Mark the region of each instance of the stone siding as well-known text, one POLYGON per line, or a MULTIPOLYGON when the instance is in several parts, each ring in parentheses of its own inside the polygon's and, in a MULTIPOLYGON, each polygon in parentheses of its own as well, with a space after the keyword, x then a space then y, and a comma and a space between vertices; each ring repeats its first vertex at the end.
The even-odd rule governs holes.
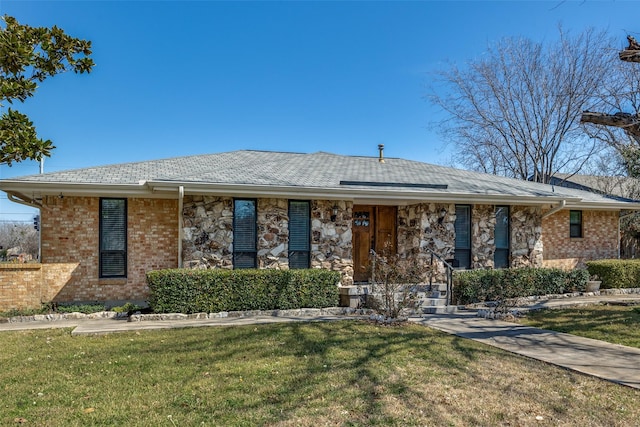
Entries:
POLYGON ((471 268, 494 268, 495 236, 495 226, 496 222, 494 205, 473 205, 471 215, 471 233, 471 268))
POLYGON ((511 267, 538 267, 542 266, 543 260, 542 220, 542 210, 538 207, 512 206, 510 218, 511 236, 511 267))
POLYGON ((258 268, 269 268, 288 269, 288 243, 289 239, 288 222, 288 200, 284 199, 278 199, 264 198, 257 201, 258 263, 258 268))
POLYGON ((183 200, 183 266, 187 268, 233 268, 233 199, 228 197, 196 196, 185 196, 183 200))
MULTIPOLYGON (((428 280, 429 271, 431 267, 431 253, 424 248, 429 248, 445 260, 453 257, 455 242, 455 205, 450 204, 425 203, 398 207, 397 236, 398 253, 401 257, 414 260, 425 272, 425 280, 428 280)), ((445 269, 443 264, 436 259, 434 280, 444 280, 445 269)))
POLYGON ((311 204, 311 230, 312 234, 311 245, 311 268, 321 268, 342 272, 341 284, 347 286, 353 284, 352 231, 352 225, 353 203, 348 201, 313 200, 311 204), (333 206, 338 206, 338 214, 333 218, 333 206))
MULTIPOLYGON (((225 197, 187 196, 184 198, 183 265, 189 268, 233 268, 233 199, 225 197)), ((352 202, 314 200, 310 202, 311 228, 311 267, 328 269, 342 272, 342 284, 353 284, 352 239, 351 228, 352 202), (338 206, 338 214, 333 218, 333 206, 338 206)), ((259 198, 257 202, 257 255, 259 268, 273 268, 288 269, 288 199, 259 198)))
POLYGON ((619 224, 619 215, 617 211, 594 211, 582 210, 583 230, 583 238, 571 238, 569 230, 569 209, 564 209, 551 215, 543 220, 543 230, 542 238, 544 242, 544 266, 566 268, 584 267, 585 261, 599 259, 618 258, 619 242, 618 228, 619 224))

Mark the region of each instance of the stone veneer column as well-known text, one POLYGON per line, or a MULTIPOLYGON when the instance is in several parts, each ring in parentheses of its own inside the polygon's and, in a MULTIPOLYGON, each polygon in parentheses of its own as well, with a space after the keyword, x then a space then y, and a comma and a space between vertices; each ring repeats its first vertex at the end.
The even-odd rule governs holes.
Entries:
MULTIPOLYGON (((429 248, 444 259, 450 259, 453 255, 455 244, 455 204, 444 204, 430 203, 398 207, 398 254, 402 257, 415 260, 425 271, 425 280, 428 280, 428 271, 431 261, 431 253, 424 248, 429 248)), ((442 263, 436 259, 436 273, 435 280, 444 280, 445 269, 442 263)))
POLYGON ((289 236, 288 223, 288 200, 284 199, 270 199, 258 199, 257 203, 258 261, 258 268, 269 268, 288 269, 288 240, 289 236))
POLYGON ((198 196, 185 196, 183 207, 183 265, 187 268, 233 268, 232 244, 233 240, 233 199, 228 197, 198 196))
POLYGON ((353 284, 352 232, 352 214, 353 202, 347 201, 312 200, 311 205, 311 228, 312 232, 311 247, 311 267, 338 271, 342 273, 341 284, 347 286, 353 284), (332 220, 334 206, 338 206, 338 212, 334 220, 332 220))
POLYGON ((496 222, 495 215, 495 207, 492 205, 473 205, 471 215, 472 224, 471 245, 471 256, 472 254, 471 265, 472 268, 494 268, 495 239, 495 226, 496 222))
POLYGON ((510 223, 511 229, 511 267, 541 267, 543 262, 542 221, 542 212, 540 207, 511 206, 511 212, 510 223))

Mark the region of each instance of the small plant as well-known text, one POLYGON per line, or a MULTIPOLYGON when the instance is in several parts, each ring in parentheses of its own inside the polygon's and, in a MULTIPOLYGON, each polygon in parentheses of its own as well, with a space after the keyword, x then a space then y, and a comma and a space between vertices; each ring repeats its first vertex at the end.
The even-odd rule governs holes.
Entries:
POLYGON ((105 310, 104 304, 96 303, 89 304, 71 304, 67 305, 59 304, 55 309, 56 312, 61 313, 68 313, 77 312, 85 314, 100 312, 105 310))
POLYGON ((141 306, 128 302, 121 306, 112 307, 111 310, 117 313, 128 313, 129 316, 137 311, 140 311, 144 309, 141 306))
POLYGON ((422 282, 423 271, 413 262, 394 254, 379 255, 372 251, 372 263, 371 267, 372 275, 372 294, 367 299, 367 306, 388 319, 400 319, 403 310, 415 307, 416 297, 415 285, 422 282))

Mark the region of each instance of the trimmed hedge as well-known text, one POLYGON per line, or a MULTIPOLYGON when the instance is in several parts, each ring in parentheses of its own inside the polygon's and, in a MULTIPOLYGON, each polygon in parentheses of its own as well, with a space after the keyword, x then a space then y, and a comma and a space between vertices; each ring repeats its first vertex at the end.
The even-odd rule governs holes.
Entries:
POLYGON ((568 271, 552 268, 519 268, 517 269, 475 270, 461 271, 456 271, 454 276, 453 301, 459 304, 466 304, 487 301, 502 300, 509 298, 583 291, 586 289, 586 283, 590 274, 585 270, 574 270, 568 271))
POLYGON ((640 287, 640 260, 631 260, 611 259, 609 260, 604 260, 590 261, 586 262, 587 268, 591 276, 598 276, 598 280, 602 281, 600 289, 619 288, 636 288, 640 287))
POLYGON ((167 313, 171 312, 186 313, 256 310, 290 309, 301 308, 319 308, 337 306, 339 301, 338 284, 340 280, 340 272, 317 269, 295 270, 230 270, 214 269, 208 270, 171 269, 147 272, 147 281, 150 291, 149 305, 157 313, 167 313))

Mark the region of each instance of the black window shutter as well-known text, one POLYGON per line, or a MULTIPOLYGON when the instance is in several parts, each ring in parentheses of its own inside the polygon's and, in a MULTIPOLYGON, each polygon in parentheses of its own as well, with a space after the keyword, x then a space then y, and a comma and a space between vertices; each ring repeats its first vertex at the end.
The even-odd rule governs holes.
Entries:
POLYGON ((126 199, 109 199, 105 198, 100 200, 100 277, 126 277, 127 267, 127 203, 126 199))
POLYGON ((310 264, 310 205, 308 201, 289 201, 289 268, 296 269, 309 268, 310 264))

